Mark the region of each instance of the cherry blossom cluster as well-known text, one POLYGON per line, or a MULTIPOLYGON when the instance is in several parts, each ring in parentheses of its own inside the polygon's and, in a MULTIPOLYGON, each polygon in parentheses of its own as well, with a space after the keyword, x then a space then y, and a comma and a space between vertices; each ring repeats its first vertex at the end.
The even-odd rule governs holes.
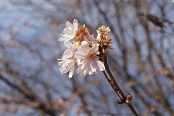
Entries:
POLYGON ((58 59, 58 65, 60 66, 60 70, 61 74, 70 72, 69 73, 68 77, 71 78, 72 78, 73 74, 74 74, 75 66, 77 66, 77 73, 80 74, 81 77, 85 77, 87 74, 91 75, 96 73, 99 68, 100 71, 104 71, 105 69, 104 62, 102 61, 100 56, 101 52, 105 53, 106 48, 110 47, 109 44, 110 44, 112 39, 108 39, 107 36, 110 32, 110 31, 109 27, 101 26, 97 31, 97 37, 95 37, 89 33, 89 32, 85 25, 81 26, 78 25, 78 20, 74 19, 73 23, 71 23, 67 21, 64 28, 63 33, 59 39, 57 40, 62 41, 63 41, 67 49, 65 51, 61 59, 58 59))

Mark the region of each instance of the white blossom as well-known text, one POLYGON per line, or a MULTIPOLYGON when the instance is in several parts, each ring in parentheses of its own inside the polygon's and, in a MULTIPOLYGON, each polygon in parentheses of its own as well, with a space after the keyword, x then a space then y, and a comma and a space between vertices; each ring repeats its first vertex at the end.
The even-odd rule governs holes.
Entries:
POLYGON ((61 38, 60 36, 59 41, 64 41, 65 42, 70 40, 74 38, 76 34, 76 32, 78 29, 78 20, 74 19, 73 24, 72 24, 68 21, 66 22, 65 27, 63 33, 62 35, 61 33, 61 38))
POLYGON ((63 44, 67 47, 67 48, 63 54, 62 58, 69 58, 73 56, 78 49, 78 44, 79 43, 75 42, 72 43, 68 41, 63 44))
POLYGON ((94 44, 91 48, 89 46, 87 42, 85 41, 84 41, 81 48, 78 49, 75 55, 75 56, 77 59, 81 59, 81 62, 79 63, 79 67, 77 71, 77 74, 78 72, 81 76, 82 77, 86 76, 87 72, 90 76, 91 75, 96 73, 98 68, 102 71, 106 70, 105 69, 105 66, 104 65, 99 59, 97 56, 98 48, 98 46, 94 44))
POLYGON ((94 38, 94 36, 89 33, 88 29, 86 29, 86 35, 84 39, 84 40, 88 42, 89 45, 95 44, 99 43, 98 42, 96 38, 94 38))
POLYGON ((91 75, 97 73, 97 70, 104 71, 105 69, 104 63, 102 62, 100 58, 99 47, 100 45, 100 51, 103 50, 102 48, 101 48, 103 44, 105 48, 104 49, 108 49, 106 48, 111 46, 109 46, 110 44, 112 39, 108 38, 107 36, 110 32, 110 31, 109 27, 102 26, 98 28, 97 33, 98 33, 97 37, 94 37, 94 35, 91 35, 85 25, 82 26, 78 28, 78 22, 75 18, 73 22, 74 23, 71 23, 67 21, 64 28, 63 33, 59 39, 59 41, 63 41, 67 49, 65 50, 61 59, 57 59, 59 60, 58 65, 60 66, 60 70, 61 74, 67 73, 69 72, 68 78, 69 77, 71 79, 74 73, 75 66, 77 66, 77 73, 80 74, 81 77, 85 77, 87 74, 91 75))
POLYGON ((69 70, 69 74, 68 77, 71 78, 72 78, 72 77, 74 73, 75 64, 76 60, 75 58, 63 58, 61 59, 57 59, 61 61, 59 62, 58 63, 59 67, 60 65, 60 70, 61 74, 67 73, 69 70))

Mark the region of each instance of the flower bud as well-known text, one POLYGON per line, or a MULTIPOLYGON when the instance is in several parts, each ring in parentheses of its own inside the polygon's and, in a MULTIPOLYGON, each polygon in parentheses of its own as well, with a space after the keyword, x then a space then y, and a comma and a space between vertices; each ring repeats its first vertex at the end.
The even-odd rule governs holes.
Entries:
POLYGON ((131 101, 132 99, 132 95, 130 93, 126 95, 126 100, 127 100, 131 101))
POLYGON ((125 102, 126 104, 130 104, 130 103, 132 99, 132 96, 129 92, 126 96, 126 101, 125 102))

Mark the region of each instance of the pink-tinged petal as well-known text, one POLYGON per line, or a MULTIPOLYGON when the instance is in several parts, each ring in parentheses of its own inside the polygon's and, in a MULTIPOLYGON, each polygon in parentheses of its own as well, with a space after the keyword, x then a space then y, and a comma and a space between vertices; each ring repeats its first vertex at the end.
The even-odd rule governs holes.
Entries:
POLYGON ((77 59, 83 59, 87 57, 88 53, 89 52, 85 49, 79 48, 76 53, 75 56, 77 59))
POLYGON ((82 64, 81 69, 82 70, 89 70, 90 68, 90 64, 89 60, 88 60, 83 63, 85 64, 82 64))
POLYGON ((92 43, 97 43, 97 42, 93 35, 90 34, 88 30, 87 31, 87 35, 86 33, 85 40, 90 44, 88 45, 92 45, 92 43))
POLYGON ((79 52, 80 54, 84 54, 84 55, 89 53, 90 50, 89 49, 79 48, 79 52))
POLYGON ((73 24, 74 30, 78 30, 78 20, 76 19, 74 19, 73 24))
POLYGON ((64 67, 60 68, 61 74, 67 73, 69 70, 69 68, 62 68, 64 67))
POLYGON ((80 75, 80 77, 84 77, 88 74, 89 64, 90 63, 85 63, 87 62, 83 63, 81 66, 80 64, 78 70, 77 68, 77 73, 81 74, 80 75))
POLYGON ((60 41, 68 41, 73 38, 73 36, 66 34, 61 34, 61 37, 57 40, 60 41))
POLYGON ((96 71, 98 67, 95 61, 95 60, 92 59, 90 62, 92 69, 91 67, 92 71, 92 72, 96 72, 96 71))
POLYGON ((71 30, 73 30, 68 27, 67 27, 65 29, 64 27, 63 33, 65 34, 69 34, 67 35, 71 34, 71 30))
POLYGON ((60 41, 65 41, 66 39, 67 38, 63 35, 61 35, 61 37, 57 40, 60 41))
POLYGON ((71 23, 67 21, 65 25, 65 27, 63 31, 63 34, 61 34, 61 38, 59 38, 59 41, 68 41, 74 38, 77 30, 78 28, 78 21, 76 20, 75 19, 72 25, 71 23))
POLYGON ((74 73, 74 65, 73 65, 70 70, 69 73, 68 77, 71 78, 72 78, 72 77, 74 73))
POLYGON ((76 59, 85 59, 86 55, 83 55, 76 53, 75 56, 76 59))
POLYGON ((87 67, 88 71, 88 74, 91 75, 91 72, 93 74, 94 67, 92 66, 90 60, 88 64, 90 66, 87 67))
POLYGON ((66 40, 63 41, 68 41, 72 39, 73 37, 74 39, 74 35, 69 34, 65 34, 63 35, 66 40))
POLYGON ((69 71, 69 76, 68 74, 69 78, 72 78, 73 73, 74 75, 74 69, 75 61, 76 60, 67 58, 63 58, 61 59, 57 59, 62 61, 58 62, 58 63, 60 66, 60 70, 61 74, 66 73, 69 71))
POLYGON ((57 63, 59 64, 57 65, 61 66, 64 62, 62 61, 57 63))
POLYGON ((69 66, 71 63, 73 61, 68 59, 64 64, 63 63, 61 67, 65 68, 69 66))
POLYGON ((84 62, 80 67, 81 70, 85 70, 86 66, 87 63, 84 62))
POLYGON ((82 64, 81 59, 77 59, 76 57, 77 61, 77 65, 80 66, 82 64))
POLYGON ((92 34, 91 36, 88 30, 87 31, 86 39, 90 41, 92 41, 94 38, 92 34))
POLYGON ((62 58, 71 58, 73 56, 73 52, 72 49, 69 49, 65 50, 65 52, 63 54, 62 58))
POLYGON ((65 25, 67 29, 68 28, 72 28, 73 25, 68 21, 67 21, 65 25))
POLYGON ((61 62, 58 62, 59 67, 60 66, 65 63, 65 60, 61 59, 56 59, 60 61, 61 62))
POLYGON ((80 66, 77 70, 77 73, 80 74, 80 77, 85 77, 85 71, 82 71, 80 68, 80 66))
POLYGON ((71 48, 69 47, 73 45, 70 41, 65 41, 64 44, 67 48, 71 48))
POLYGON ((80 77, 84 78, 87 74, 89 72, 85 71, 83 71, 80 73, 80 77))
POLYGON ((88 74, 90 75, 95 74, 91 71, 90 70, 88 74))
POLYGON ((105 70, 105 66, 104 65, 101 61, 98 60, 96 61, 98 66, 101 71, 104 71, 105 70))
POLYGON ((77 70, 77 73, 80 73, 81 71, 79 67, 77 70))

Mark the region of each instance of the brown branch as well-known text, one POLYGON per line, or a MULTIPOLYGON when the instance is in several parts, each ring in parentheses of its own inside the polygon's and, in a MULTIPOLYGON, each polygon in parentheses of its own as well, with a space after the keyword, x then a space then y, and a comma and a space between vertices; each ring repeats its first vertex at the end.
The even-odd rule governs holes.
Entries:
MULTIPOLYGON (((110 80, 108 77, 105 72, 104 70, 103 73, 108 81, 110 85, 113 89, 120 99, 121 101, 122 99, 123 103, 126 103, 127 98, 126 97, 121 89, 114 78, 111 72, 107 63, 106 53, 104 53, 102 52, 102 48, 101 47, 99 48, 100 52, 100 59, 103 63, 104 61, 105 68, 108 74, 109 74, 110 80)), ((128 104, 127 103, 128 106, 135 116, 140 116, 138 114, 130 102, 130 100, 128 104)))
MULTIPOLYGON (((126 97, 117 83, 112 74, 106 62, 105 66, 106 70, 108 73, 111 79, 111 81, 108 81, 115 92, 116 93, 119 97, 120 99, 120 96, 121 94, 121 96, 123 100, 126 100, 126 97), (117 94, 120 94, 120 95, 119 95, 117 94)), ((134 108, 130 102, 128 105, 128 106, 132 112, 133 112, 135 116, 139 116, 135 109, 134 108)))

